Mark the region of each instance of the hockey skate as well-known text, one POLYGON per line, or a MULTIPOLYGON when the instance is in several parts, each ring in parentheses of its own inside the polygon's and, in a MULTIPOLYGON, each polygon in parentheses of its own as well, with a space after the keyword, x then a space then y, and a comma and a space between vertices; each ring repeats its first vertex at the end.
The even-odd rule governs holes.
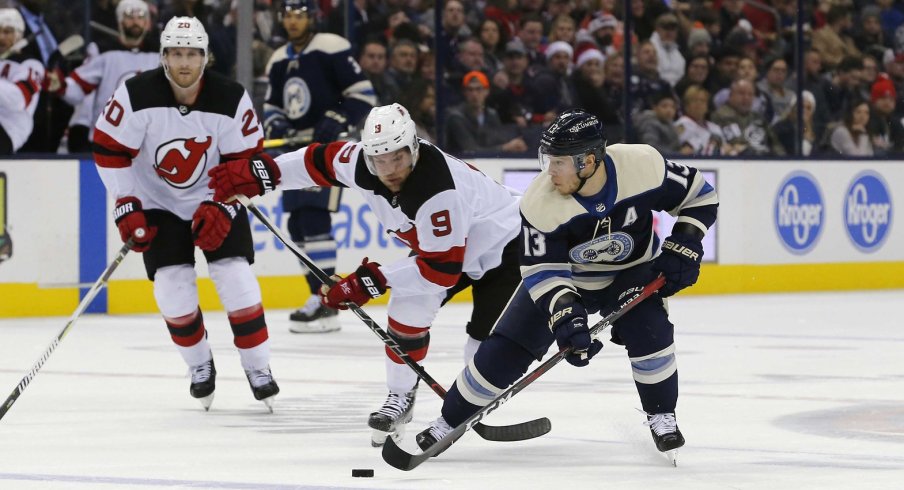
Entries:
MULTIPOLYGON (((441 416, 430 424, 428 428, 421 432, 416 437, 416 441, 421 450, 425 451, 441 439, 451 432, 454 429, 446 423, 445 419, 441 416)), ((435 456, 441 454, 445 449, 434 455, 435 456)))
POLYGON ((341 326, 338 317, 338 310, 327 307, 321 304, 319 296, 313 293, 303 307, 290 314, 290 319, 293 323, 289 327, 290 332, 297 333, 325 333, 340 330, 341 326))
POLYGON ((662 413, 660 414, 647 414, 647 422, 644 424, 650 426, 652 436, 658 450, 666 455, 673 466, 677 466, 677 449, 681 447, 685 444, 685 440, 677 425, 676 419, 674 413, 662 413))
POLYGON ((189 370, 191 377, 190 392, 191 396, 199 400, 205 410, 208 411, 212 403, 214 396, 215 386, 216 370, 212 356, 209 361, 199 365, 190 367, 189 370))
POLYGON ((246 370, 245 372, 247 377, 253 394, 256 400, 262 401, 267 407, 272 414, 273 412, 273 404, 275 395, 279 393, 279 388, 272 376, 269 366, 259 370, 246 370))
POLYGON ((388 436, 392 436, 397 443, 404 436, 405 426, 412 418, 413 407, 416 396, 416 388, 407 393, 398 393, 390 392, 382 407, 377 411, 370 414, 368 422, 368 426, 372 428, 372 447, 381 447, 388 436))

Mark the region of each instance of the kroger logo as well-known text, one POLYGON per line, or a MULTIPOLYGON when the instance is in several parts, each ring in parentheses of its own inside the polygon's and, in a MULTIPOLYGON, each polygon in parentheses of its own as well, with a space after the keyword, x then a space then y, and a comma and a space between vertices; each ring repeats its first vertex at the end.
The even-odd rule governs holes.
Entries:
POLYGON ((877 250, 888 235, 888 231, 891 223, 892 205, 888 188, 880 176, 872 172, 864 172, 856 176, 845 194, 844 203, 844 219, 849 237, 860 250, 870 252, 877 250))
POLYGON ((813 176, 805 172, 794 172, 780 185, 775 208, 775 220, 778 233, 784 245, 791 251, 795 253, 804 253, 811 249, 816 242, 822 230, 824 221, 824 209, 822 196, 813 176))

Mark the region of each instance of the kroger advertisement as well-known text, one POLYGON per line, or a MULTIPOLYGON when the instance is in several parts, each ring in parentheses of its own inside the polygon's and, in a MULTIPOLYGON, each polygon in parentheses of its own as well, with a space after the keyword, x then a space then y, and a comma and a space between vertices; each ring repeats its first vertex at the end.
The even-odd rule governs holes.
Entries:
MULTIPOLYGON (((682 159, 678 162, 699 167, 720 194, 720 217, 706 244, 706 259, 713 265, 758 265, 904 262, 904 227, 895 224, 898 203, 904 202, 904 162, 868 161, 727 161, 682 159)), ((53 160, 46 161, 0 160, 0 284, 31 284, 40 287, 58 287, 94 281, 121 244, 109 212, 110 204, 91 161, 53 160)), ((352 271, 364 256, 384 263, 406 255, 408 250, 389 236, 356 191, 345 190, 340 211, 334 214, 333 231, 339 245, 339 272, 352 271)), ((260 277, 299 275, 302 271, 294 256, 261 224, 252 220, 257 260, 254 268, 260 277)), ((470 162, 495 179, 522 188, 538 169, 535 159, 485 159, 470 162)), ((278 192, 255 200, 270 219, 285 229, 286 218, 279 204, 278 192)), ((138 255, 130 253, 113 280, 145 278, 143 265, 138 255)), ((671 224, 664 215, 658 227, 665 235, 671 224)), ((200 275, 207 275, 204 265, 199 266, 200 275)))

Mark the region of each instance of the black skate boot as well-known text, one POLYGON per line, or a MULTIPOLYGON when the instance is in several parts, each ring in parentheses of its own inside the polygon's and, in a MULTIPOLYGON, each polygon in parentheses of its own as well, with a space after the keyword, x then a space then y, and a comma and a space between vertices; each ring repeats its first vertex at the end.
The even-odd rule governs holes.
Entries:
POLYGON ((403 437, 406 424, 411 421, 416 394, 416 388, 407 393, 390 393, 383 405, 379 410, 370 414, 367 425, 373 429, 372 436, 372 447, 381 447, 384 443, 386 437, 391 435, 396 442, 403 437))
POLYGON ((189 368, 191 376, 190 395, 199 400, 206 412, 210 409, 214 395, 215 388, 216 370, 212 356, 209 361, 197 366, 193 366, 189 368))
POLYGON ((245 372, 255 399, 263 402, 267 407, 272 414, 273 412, 273 406, 274 396, 280 392, 279 388, 272 376, 269 366, 259 370, 246 370, 245 372))
MULTIPOLYGON (((441 416, 430 424, 428 428, 421 432, 416 437, 416 441, 421 450, 425 451, 452 431, 453 427, 449 426, 445 419, 441 416)), ((438 452, 435 456, 440 454, 445 450, 438 452)))
POLYGON ((325 333, 340 330, 341 326, 338 316, 338 310, 327 307, 321 304, 319 297, 316 294, 311 296, 303 307, 295 311, 290 314, 290 320, 294 323, 289 326, 290 332, 297 333, 325 333))
POLYGON ((677 466, 677 457, 676 450, 685 444, 685 440, 677 425, 676 419, 674 413, 663 413, 659 414, 647 414, 648 421, 645 424, 650 426, 651 434, 658 450, 666 455, 671 461, 673 466, 677 466))

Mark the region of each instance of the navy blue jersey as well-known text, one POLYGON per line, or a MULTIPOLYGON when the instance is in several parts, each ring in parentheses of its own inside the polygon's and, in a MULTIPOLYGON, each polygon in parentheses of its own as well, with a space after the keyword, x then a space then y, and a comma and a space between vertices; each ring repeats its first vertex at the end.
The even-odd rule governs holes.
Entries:
POLYGON ((601 170, 606 172, 607 180, 600 192, 593 196, 562 195, 552 186, 548 173, 542 171, 530 185, 521 202, 522 225, 521 254, 521 270, 524 283, 533 299, 543 311, 550 312, 557 299, 567 293, 581 294, 606 288, 620 271, 650 260, 659 254, 660 241, 653 230, 653 211, 666 211, 678 218, 678 223, 685 223, 705 232, 716 220, 718 201, 715 191, 696 169, 668 161, 652 146, 616 144, 608 147, 601 170))
POLYGON ((297 130, 313 128, 326 112, 332 110, 346 115, 350 124, 355 124, 365 117, 377 101, 371 82, 366 77, 352 56, 350 43, 342 37, 327 33, 319 33, 314 35, 310 42, 299 54, 290 43, 274 52, 268 64, 269 87, 264 108, 265 127, 269 127, 278 119, 288 120, 289 126, 297 130))

